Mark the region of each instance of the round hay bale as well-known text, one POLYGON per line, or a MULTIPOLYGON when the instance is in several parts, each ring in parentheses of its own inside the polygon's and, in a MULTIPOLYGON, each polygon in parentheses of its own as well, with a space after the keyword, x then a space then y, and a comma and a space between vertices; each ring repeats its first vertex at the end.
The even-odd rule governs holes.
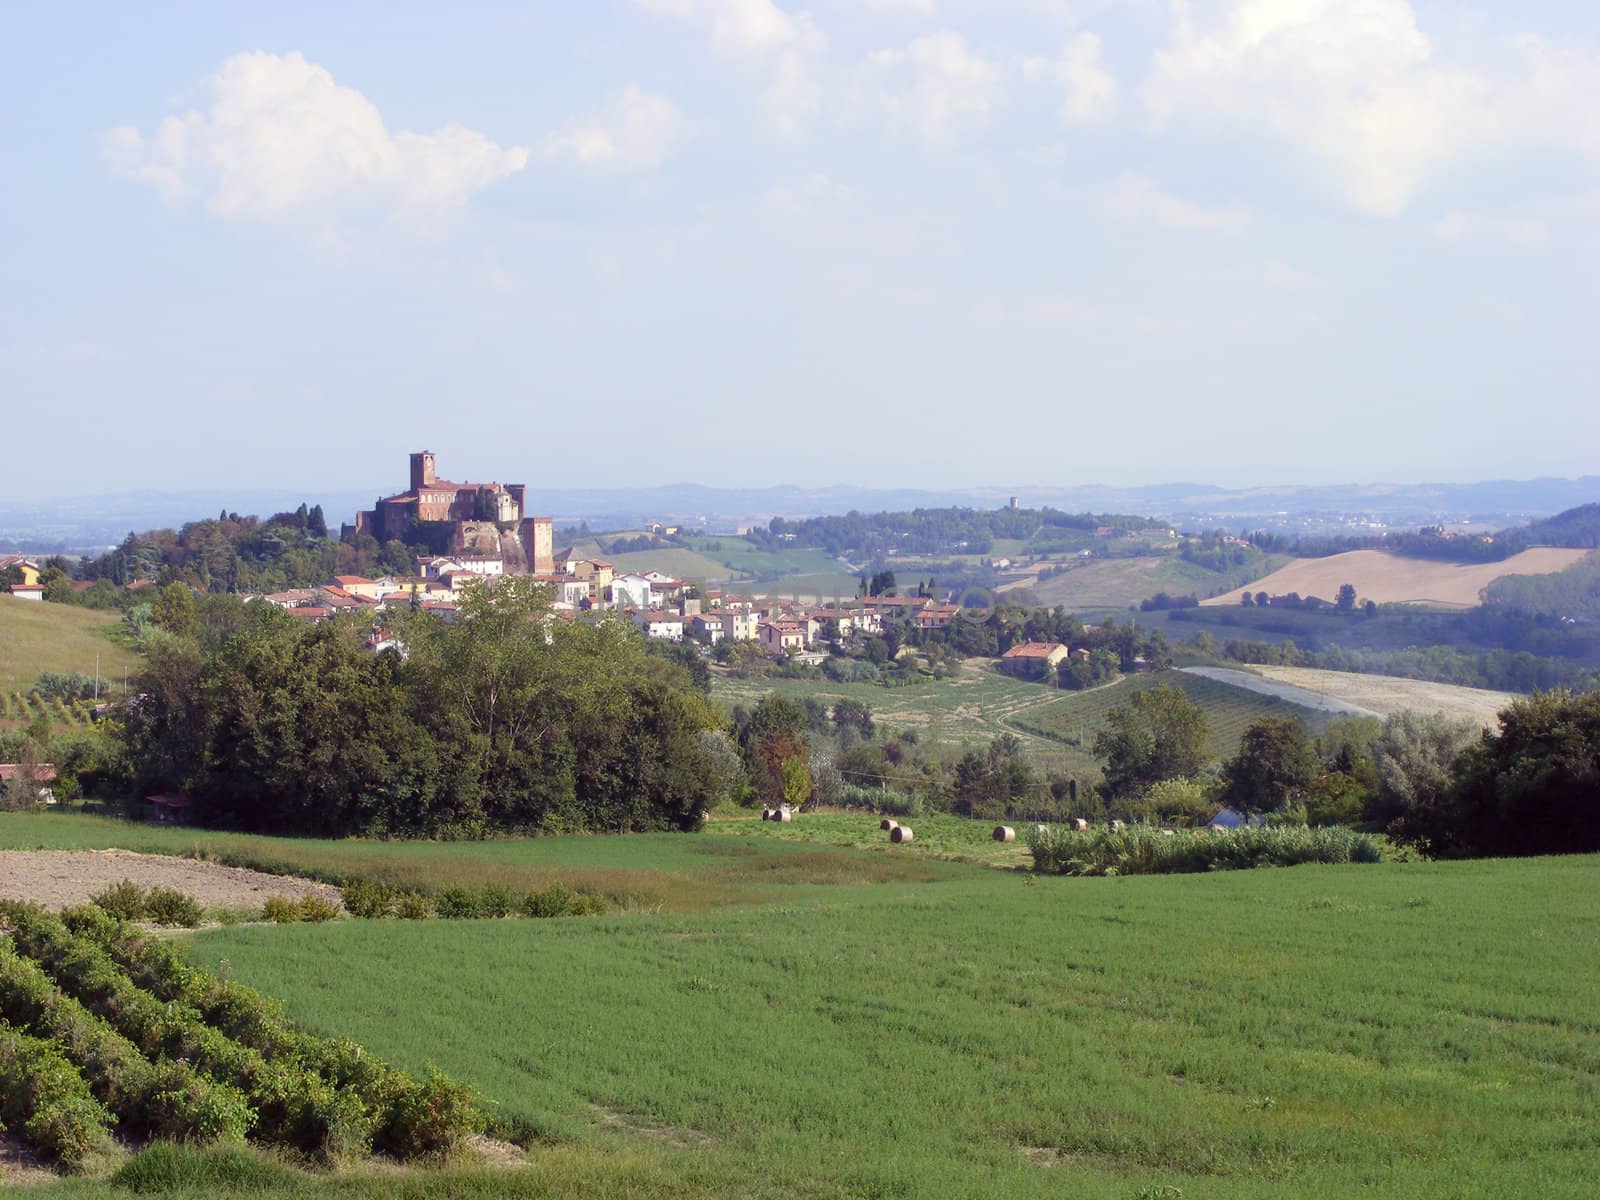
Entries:
POLYGON ((1070 823, 1070 828, 1075 832, 1086 832, 1088 828, 1088 822, 1082 818, 1073 818, 1070 823))
POLYGON ((1035 829, 1035 833, 1040 836, 1045 836, 1048 832, 1048 827, 1043 824, 1036 824, 1035 829))
POLYGON ((764 821, 770 821, 772 818, 772 814, 771 810, 767 808, 763 808, 761 818, 764 821))
POLYGON ((889 818, 884 818, 880 823, 880 830, 887 831, 891 831, 898 827, 898 822, 889 818))
POLYGON ((914 834, 910 827, 898 825, 890 831, 890 838, 893 843, 899 844, 912 842, 914 838, 914 834))
POLYGON ((994 828, 992 835, 994 841, 1007 843, 1015 841, 1016 836, 1014 828, 1002 825, 994 828))
POLYGON ((1175 830, 1164 828, 1160 830, 1161 836, 1171 837, 1175 837, 1175 830))
POLYGON ((792 812, 781 810, 774 813, 771 820, 782 823, 790 823, 793 819, 792 812))
POLYGON ((1123 821, 1119 820, 1111 820, 1108 826, 1111 833, 1120 833, 1124 831, 1125 825, 1123 821))

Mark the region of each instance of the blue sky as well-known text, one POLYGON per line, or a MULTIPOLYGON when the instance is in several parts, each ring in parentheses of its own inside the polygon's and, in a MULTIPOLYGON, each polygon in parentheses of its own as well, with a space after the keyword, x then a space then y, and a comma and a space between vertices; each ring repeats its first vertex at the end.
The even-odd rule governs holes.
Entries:
POLYGON ((0 428, 13 494, 193 486, 367 487, 399 483, 409 449, 432 447, 445 473, 558 487, 670 482, 922 485, 1420 480, 1571 475, 1600 470, 1600 16, 1590 2, 1440 3, 1400 0, 605 0, 579 4, 26 4, 0 8, 0 142, 11 169, 0 195, 0 428))

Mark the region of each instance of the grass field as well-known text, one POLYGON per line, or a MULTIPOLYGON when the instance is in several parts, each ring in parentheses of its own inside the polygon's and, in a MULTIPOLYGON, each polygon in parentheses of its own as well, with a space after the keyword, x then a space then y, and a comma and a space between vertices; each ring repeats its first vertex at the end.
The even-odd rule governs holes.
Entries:
POLYGON ((1002 868, 1026 868, 1032 861, 1025 842, 1026 822, 1012 822, 1019 840, 1000 844, 992 839, 994 823, 940 813, 897 819, 912 828, 916 837, 908 844, 894 844, 880 827, 880 815, 855 812, 809 812, 800 814, 791 824, 763 823, 756 813, 745 819, 718 819, 705 830, 708 836, 756 840, 756 845, 772 841, 812 843, 868 851, 898 859, 928 858, 1002 868))
MULTIPOLYGON (((1480 604, 1480 593, 1492 580, 1506 576, 1548 574, 1570 567, 1591 551, 1536 547, 1496 563, 1456 564, 1397 556, 1374 550, 1360 550, 1316 559, 1298 559, 1247 586, 1252 591, 1280 595, 1294 592, 1333 601, 1344 582, 1355 586, 1360 602, 1436 604, 1468 608, 1480 604)), ((1214 605, 1239 604, 1242 587, 1205 602, 1214 605)))
POLYGON ((1040 683, 1016 679, 998 672, 990 660, 969 659, 949 678, 906 687, 888 688, 872 684, 835 683, 826 681, 713 677, 713 696, 726 702, 752 705, 769 692, 798 699, 810 697, 830 701, 851 696, 870 706, 880 727, 889 730, 913 729, 922 737, 939 744, 951 746, 985 743, 1001 732, 1022 736, 1032 752, 1046 756, 1061 756, 1063 748, 1042 738, 1030 736, 1013 722, 1022 714, 1051 703, 1060 694, 1040 683))
POLYGON ((120 687, 124 669, 138 670, 138 655, 111 637, 121 628, 120 614, 59 604, 24 601, 0 594, 0 692, 28 691, 44 671, 93 675, 98 653, 101 675, 120 687))
POLYGON ((613 565, 617 573, 641 573, 654 570, 685 580, 697 580, 717 582, 738 576, 725 565, 700 553, 679 548, 635 551, 605 556, 613 565))
POLYGON ((402 842, 268 837, 217 831, 163 827, 75 813, 0 813, 0 851, 105 849, 114 847, 145 853, 181 855, 333 883, 370 878, 400 888, 434 892, 451 885, 502 884, 521 893, 557 882, 602 894, 623 911, 692 911, 783 896, 792 885, 938 879, 948 871, 927 854, 889 858, 831 853, 821 846, 770 839, 760 843, 662 833, 610 837, 509 839, 474 843, 402 842))
MULTIPOLYGON (((1600 859, 1465 864, 1323 867, 1186 877, 1078 880, 979 870, 935 884, 828 888, 801 902, 692 915, 535 922, 340 923, 211 932, 192 940, 193 958, 281 998, 297 1021, 350 1035, 401 1067, 433 1062, 482 1089, 503 1122, 555 1146, 539 1180, 503 1175, 499 1194, 982 1197, 1592 1196, 1600 1137, 1596 1124, 1600 859)), ((490 1195, 487 1183, 448 1188, 450 1195, 490 1195)))
POLYGON ((1324 727, 1329 717, 1274 697, 1261 695, 1224 683, 1178 671, 1169 671, 1130 677, 1108 686, 1068 695, 1043 706, 1031 708, 1013 718, 1015 723, 1034 733, 1079 742, 1088 750, 1111 709, 1126 704, 1135 692, 1161 684, 1178 688, 1206 711, 1209 732, 1207 748, 1213 759, 1230 758, 1237 750, 1240 736, 1251 723, 1267 716, 1295 716, 1314 732, 1324 727))
MULTIPOLYGON (((1188 562, 1173 553, 1130 558, 1090 560, 1044 580, 1019 584, 1033 592, 1044 606, 1064 605, 1069 609, 1122 609, 1162 592, 1172 595, 1198 594, 1203 597, 1223 581, 1218 574, 1188 562)), ((1264 569, 1271 569, 1272 560, 1268 560, 1264 569)))

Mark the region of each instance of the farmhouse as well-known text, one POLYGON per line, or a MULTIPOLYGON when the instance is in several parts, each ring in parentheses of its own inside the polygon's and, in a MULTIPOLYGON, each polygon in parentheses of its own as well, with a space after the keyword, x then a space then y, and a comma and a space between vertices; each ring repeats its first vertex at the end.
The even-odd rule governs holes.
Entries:
POLYGON ((1067 646, 1054 642, 1029 642, 1016 645, 1005 651, 1001 658, 1003 666, 1017 673, 1041 676, 1053 671, 1070 653, 1067 646))

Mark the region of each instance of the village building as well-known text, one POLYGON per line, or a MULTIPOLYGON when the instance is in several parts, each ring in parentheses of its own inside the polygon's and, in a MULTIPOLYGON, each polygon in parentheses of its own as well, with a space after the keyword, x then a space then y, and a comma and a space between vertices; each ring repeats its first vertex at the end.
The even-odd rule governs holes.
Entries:
POLYGON ((1057 669, 1060 663, 1069 656, 1069 648, 1061 643, 1029 642, 1013 646, 1001 656, 1002 664, 1019 673, 1044 675, 1057 669))

